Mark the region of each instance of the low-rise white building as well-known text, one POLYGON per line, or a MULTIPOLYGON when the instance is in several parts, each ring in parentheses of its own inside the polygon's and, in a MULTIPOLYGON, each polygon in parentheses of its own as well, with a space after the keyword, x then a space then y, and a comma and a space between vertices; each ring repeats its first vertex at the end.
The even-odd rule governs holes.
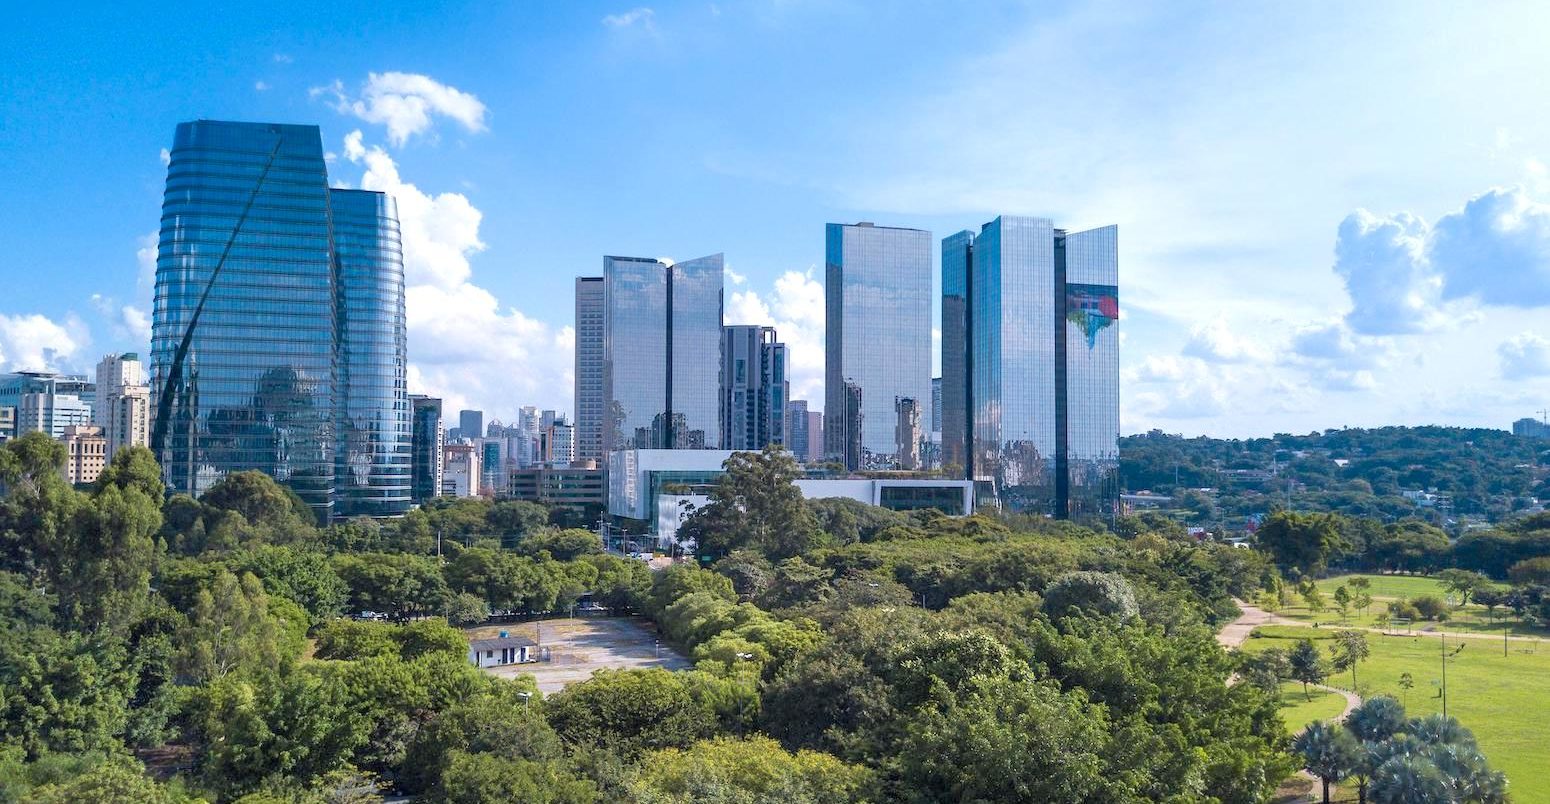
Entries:
POLYGON ((494 638, 470 640, 468 657, 471 663, 478 668, 491 667, 539 661, 539 652, 536 642, 526 637, 513 636, 504 631, 494 638))

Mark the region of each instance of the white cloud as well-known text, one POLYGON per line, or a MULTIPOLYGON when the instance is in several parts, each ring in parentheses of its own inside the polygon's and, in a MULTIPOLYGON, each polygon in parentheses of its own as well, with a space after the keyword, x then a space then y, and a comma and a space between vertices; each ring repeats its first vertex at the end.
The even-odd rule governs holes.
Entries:
POLYGON ((487 108, 476 96, 441 83, 425 75, 392 71, 383 73, 370 73, 358 98, 351 98, 345 91, 341 80, 325 87, 315 87, 308 93, 314 97, 329 93, 335 97, 334 108, 342 114, 351 114, 364 121, 386 126, 389 143, 400 147, 412 137, 429 131, 433 126, 435 116, 447 117, 457 122, 470 132, 486 131, 487 108))
POLYGON ((166 147, 159 150, 159 159, 164 166, 170 165, 170 152, 166 147))
POLYGON ((654 30, 654 9, 647 7, 638 7, 619 14, 610 14, 602 18, 602 24, 607 27, 617 29, 633 27, 638 24, 645 30, 654 30))
POLYGON ((359 130, 344 137, 344 155, 364 170, 359 187, 389 193, 397 199, 406 271, 406 314, 409 338, 409 390, 443 397, 445 409, 479 408, 495 416, 510 415, 521 405, 532 404, 564 411, 572 410, 574 334, 571 326, 555 327, 501 303, 491 292, 473 283, 470 257, 486 248, 478 236, 483 214, 464 196, 457 193, 428 194, 400 177, 397 164, 380 146, 366 144, 359 130))
POLYGON ((263 92, 270 89, 270 85, 266 82, 262 80, 255 81, 254 87, 255 91, 263 92))
POLYGON ((724 265, 724 279, 734 285, 740 286, 746 283, 746 276, 738 273, 732 269, 730 265, 724 265))
POLYGON ((10 370, 40 369, 55 370, 70 364, 72 359, 89 347, 91 340, 87 326, 71 313, 62 324, 40 314, 8 315, 0 314, 0 366, 10 370))
POLYGON ((1258 343, 1232 332, 1224 318, 1219 317, 1210 322, 1194 327, 1183 349, 1183 354, 1212 362, 1234 363, 1263 361, 1269 358, 1268 350, 1258 343))
POLYGON ((1525 332, 1497 346, 1497 351, 1500 361, 1501 377, 1510 380, 1519 380, 1550 376, 1550 341, 1532 332, 1525 332))
POLYGON ((1522 188, 1493 189, 1469 200, 1460 211, 1442 217, 1432 229, 1429 258, 1444 277, 1444 297, 1474 297, 1487 304, 1529 308, 1550 304, 1550 206, 1531 200, 1522 188))
POLYGON ((1427 223, 1418 217, 1405 212, 1389 218, 1379 218, 1362 209, 1347 217, 1340 225, 1337 237, 1335 271, 1343 280, 1353 308, 1346 316, 1346 322, 1354 331, 1366 334, 1388 334, 1411 333, 1434 328, 1438 323, 1436 307, 1440 296, 1442 281, 1430 267, 1426 258, 1427 223))
POLYGON ((133 305, 124 305, 120 310, 120 319, 124 328, 139 344, 148 345, 151 340, 151 323, 149 315, 144 311, 133 305))
POLYGON ((294 60, 291 55, 283 53, 275 53, 272 58, 275 63, 288 64, 292 63, 294 60))
POLYGON ((344 137, 345 156, 353 163, 364 163, 365 171, 359 185, 362 189, 380 191, 394 196, 397 201, 405 255, 406 281, 407 285, 432 284, 447 290, 454 290, 467 281, 471 273, 469 256, 485 249, 477 234, 483 215, 463 194, 447 192, 431 196, 400 177, 396 163, 380 146, 364 147, 361 132, 357 130, 344 137))
POLYGON ((775 327, 780 341, 787 345, 791 399, 808 399, 809 409, 817 411, 823 408, 825 317, 823 285, 814 277, 814 269, 804 271, 788 270, 776 279, 772 292, 763 296, 753 289, 731 292, 724 314, 726 324, 761 324, 775 327))

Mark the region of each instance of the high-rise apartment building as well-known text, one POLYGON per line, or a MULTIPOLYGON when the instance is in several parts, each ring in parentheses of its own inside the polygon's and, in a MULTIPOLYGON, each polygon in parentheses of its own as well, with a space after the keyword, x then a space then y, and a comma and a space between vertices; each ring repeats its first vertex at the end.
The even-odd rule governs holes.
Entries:
POLYGON ((826 228, 826 455, 842 459, 849 470, 896 468, 894 398, 903 397, 918 400, 929 399, 932 371, 932 278, 931 235, 928 231, 861 224, 828 224, 826 228), (861 409, 852 412, 847 406, 853 395, 860 398, 861 409))
POLYGON ((1045 219, 1004 216, 985 224, 979 233, 961 232, 943 239, 943 462, 963 468, 984 501, 1005 508, 1074 518, 1111 516, 1117 499, 1118 414, 1117 265, 1117 226, 1069 233, 1045 219))
POLYGON ((442 399, 421 395, 410 395, 412 428, 411 441, 411 501, 418 506, 441 494, 445 442, 442 424, 442 399))
POLYGON ((16 408, 11 406, 0 407, 0 445, 2 445, 7 441, 16 436, 16 408))
POLYGON ((455 437, 465 439, 478 439, 486 436, 483 411, 477 410, 462 410, 459 414, 459 424, 455 437))
POLYGON ((575 348, 574 381, 576 444, 576 457, 580 459, 602 460, 603 456, 603 429, 606 405, 604 393, 606 296, 604 277, 578 277, 575 281, 575 348))
POLYGON ((918 400, 906 397, 896 397, 895 402, 895 443, 896 459, 895 469, 913 471, 923 468, 921 451, 924 434, 921 427, 921 412, 918 400))
POLYGON ((102 435, 106 442, 106 459, 109 463, 119 449, 129 446, 147 446, 149 442, 150 408, 149 404, 150 394, 141 363, 136 352, 105 356, 96 366, 97 401, 92 410, 93 423, 102 430, 102 435))
POLYGON ((786 446, 799 462, 806 463, 814 457, 810 449, 810 436, 808 402, 804 400, 792 400, 787 403, 785 421, 786 446))
POLYGON ((101 427, 83 424, 66 426, 60 440, 66 448, 66 461, 60 472, 68 484, 87 484, 96 482, 107 463, 107 443, 101 427))
POLYGON ((823 458, 824 454, 825 434, 825 414, 820 411, 810 411, 807 413, 808 455, 810 461, 817 461, 823 458))
POLYGON ((358 514, 382 516, 406 512, 410 498, 410 412, 404 378, 403 266, 395 202, 381 193, 330 189, 319 129, 314 126, 198 121, 179 125, 170 154, 159 241, 152 346, 152 445, 171 490, 198 495, 231 471, 261 470, 293 488, 321 519, 358 514))
POLYGON ((721 380, 721 445, 723 449, 742 450, 761 450, 770 445, 785 445, 786 400, 789 396, 789 383, 787 379, 787 350, 785 344, 778 342, 775 328, 753 325, 732 325, 723 328, 721 380))
POLYGON ((483 479, 481 448, 474 443, 452 443, 445 446, 442 482, 442 496, 458 497, 472 497, 479 496, 483 479))
POLYGON ((614 256, 604 257, 605 330, 603 451, 632 448, 718 449, 720 438, 719 404, 722 328, 723 256, 718 254, 682 262, 614 256))

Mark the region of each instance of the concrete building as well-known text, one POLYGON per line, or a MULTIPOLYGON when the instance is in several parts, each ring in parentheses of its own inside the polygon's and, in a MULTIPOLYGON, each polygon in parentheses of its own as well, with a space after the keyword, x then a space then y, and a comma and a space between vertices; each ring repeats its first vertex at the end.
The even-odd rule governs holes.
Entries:
POLYGON ((508 495, 513 499, 533 501, 551 505, 564 505, 578 507, 607 505, 607 490, 605 472, 590 461, 580 461, 570 466, 538 467, 516 470, 511 473, 508 495))
POLYGON ((897 397, 895 401, 895 447, 896 451, 895 468, 902 471, 916 471, 923 468, 921 455, 924 438, 921 426, 921 413, 919 400, 905 397, 897 397))
POLYGON ((807 415, 808 419, 807 431, 808 435, 808 453, 811 461, 819 461, 824 455, 825 431, 825 414, 820 411, 809 411, 807 415))
POLYGON ((0 407, 0 444, 4 444, 7 441, 16 436, 16 408, 12 407, 0 407))
POLYGON ((721 444, 723 448, 735 450, 760 450, 771 445, 785 445, 786 402, 789 397, 789 383, 787 379, 787 348, 778 341, 775 328, 755 325, 724 326, 721 350, 721 444))
POLYGON ((568 423, 563 419, 558 419, 545 430, 545 463, 554 466, 568 465, 577 460, 576 451, 576 427, 568 423))
POLYGON ((92 424, 92 406, 96 399, 95 384, 85 376, 59 374, 46 371, 22 371, 0 376, 0 407, 9 407, 15 410, 15 435, 19 436, 31 432, 43 432, 55 439, 62 438, 65 427, 92 424))
POLYGON ((68 425, 61 439, 66 448, 67 454, 66 462, 61 471, 66 481, 72 484, 88 484, 96 481, 106 466, 107 442, 102 433, 102 428, 91 425, 68 425))
POLYGON ((1518 437, 1542 439, 1550 438, 1550 424, 1538 419, 1530 418, 1523 418, 1513 422, 1512 431, 1518 437))
POLYGON ((471 442, 447 443, 444 449, 445 462, 442 481, 442 496, 457 497, 474 497, 480 495, 482 478, 481 449, 471 442))
POLYGON ((484 668, 539 661, 539 648, 534 640, 521 636, 514 636, 502 630, 496 638, 470 640, 468 658, 475 667, 484 668))
MULTIPOLYGON (((611 453, 607 472, 609 516, 646 523, 649 530, 660 538, 670 538, 689 512, 708 503, 710 493, 724 473, 723 464, 734 452, 719 450, 622 450, 611 453)), ((811 499, 843 497, 895 510, 937 509, 955 517, 974 513, 973 483, 967 480, 854 478, 850 479, 806 479, 795 481, 804 496, 811 499)))
POLYGON ((412 410, 411 458, 411 500, 416 505, 422 505, 441 493, 444 461, 445 436, 442 425, 442 400, 424 395, 409 395, 412 410))
POLYGON ((93 407, 93 424, 101 429, 107 444, 106 460, 110 463, 119 449, 130 446, 148 446, 150 427, 150 393, 141 362, 136 352, 105 356, 96 366, 97 403, 93 407))
POLYGON ((785 421, 787 447, 799 462, 806 463, 812 459, 813 455, 810 448, 809 415, 807 400, 792 400, 787 403, 785 421))
POLYGON ((604 276, 592 277, 577 277, 575 281, 575 343, 574 384, 576 443, 576 458, 586 460, 603 460, 603 431, 606 407, 604 392, 605 362, 606 301, 604 276))

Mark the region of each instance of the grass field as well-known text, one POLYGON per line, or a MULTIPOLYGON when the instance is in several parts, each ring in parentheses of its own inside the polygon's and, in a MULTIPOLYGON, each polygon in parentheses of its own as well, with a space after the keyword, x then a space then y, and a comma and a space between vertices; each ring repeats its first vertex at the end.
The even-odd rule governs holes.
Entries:
POLYGON ((1310 689, 1306 697, 1300 683, 1287 682, 1282 685, 1280 692, 1281 715, 1291 732, 1296 733, 1307 725, 1317 721, 1330 720, 1340 715, 1344 709, 1345 701, 1344 697, 1337 693, 1320 689, 1310 689))
MULTIPOLYGON (((1500 642, 1471 639, 1446 641, 1450 653, 1461 644, 1466 647, 1448 662, 1448 712, 1473 731, 1490 762, 1508 775, 1514 802, 1550 802, 1550 752, 1544 750, 1550 727, 1550 644, 1541 649, 1534 643, 1514 643, 1505 657, 1500 642)), ((1368 634, 1372 656, 1357 668, 1360 695, 1391 694, 1406 704, 1408 713, 1415 716, 1441 711, 1440 686, 1443 640, 1430 636, 1387 636, 1368 634), (1408 692, 1399 686, 1400 675, 1409 672, 1415 684, 1408 692)), ((1333 629, 1272 626, 1259 629, 1243 648, 1253 652, 1273 647, 1290 649, 1299 638, 1310 638, 1327 651, 1333 642, 1333 629)), ((1328 678, 1329 685, 1350 688, 1350 673, 1328 678)))
MULTIPOLYGON (((1322 625, 1342 625, 1362 627, 1379 627, 1379 618, 1386 610, 1386 605, 1390 600, 1409 599, 1429 594, 1448 599, 1442 582, 1430 577, 1368 574, 1339 576, 1318 581, 1317 585, 1325 593, 1327 609, 1316 614, 1305 606, 1300 596, 1292 595, 1292 605, 1276 610, 1277 615, 1322 625), (1356 577, 1368 577, 1374 602, 1365 610, 1351 610, 1343 617, 1334 606, 1333 593, 1336 588, 1356 577)), ((1500 635, 1504 632, 1514 636, 1550 638, 1550 630, 1527 625, 1506 607, 1497 607, 1493 614, 1481 606, 1471 604, 1460 608, 1450 609, 1449 619, 1442 622, 1418 621, 1402 627, 1406 630, 1444 631, 1471 634, 1500 635)))

